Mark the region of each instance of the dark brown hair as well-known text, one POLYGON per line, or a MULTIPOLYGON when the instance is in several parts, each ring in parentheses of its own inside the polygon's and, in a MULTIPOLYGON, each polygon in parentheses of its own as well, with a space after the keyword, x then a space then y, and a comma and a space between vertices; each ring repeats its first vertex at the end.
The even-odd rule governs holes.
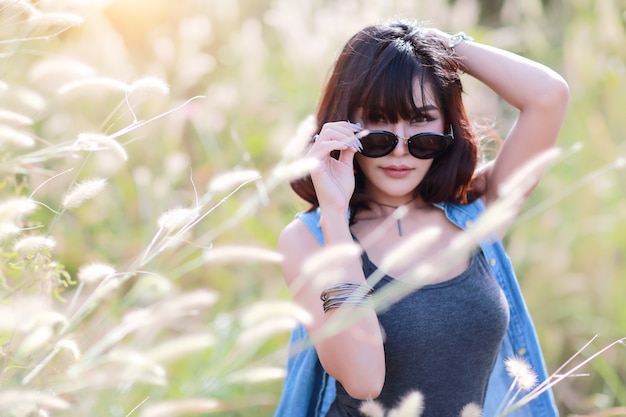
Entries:
MULTIPOLYGON (((395 21, 365 28, 353 36, 343 48, 323 89, 316 113, 317 132, 327 122, 347 120, 361 107, 364 117, 375 111, 394 124, 399 120, 408 120, 418 113, 414 100, 414 80, 419 79, 423 98, 426 82, 431 86, 438 106, 441 110, 446 126, 452 125, 455 139, 447 152, 434 160, 429 170, 415 191, 427 204, 448 201, 465 203, 478 197, 478 193, 470 188, 478 158, 478 142, 467 115, 462 100, 462 87, 459 75, 462 65, 449 49, 434 34, 422 29, 417 23, 406 21, 395 21)), ((350 203, 352 218, 356 212, 367 204, 367 197, 364 193, 364 176, 355 160, 356 187, 350 203)), ((291 182, 292 189, 302 198, 317 208, 318 202, 311 178, 308 176, 291 182)))

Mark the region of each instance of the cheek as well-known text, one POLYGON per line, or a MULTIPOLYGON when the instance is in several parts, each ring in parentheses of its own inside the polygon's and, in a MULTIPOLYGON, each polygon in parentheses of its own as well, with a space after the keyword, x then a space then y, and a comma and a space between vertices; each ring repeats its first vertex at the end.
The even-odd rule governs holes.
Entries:
POLYGON ((355 156, 355 162, 363 173, 368 174, 366 173, 370 172, 373 166, 373 160, 374 159, 365 157, 358 153, 355 156))

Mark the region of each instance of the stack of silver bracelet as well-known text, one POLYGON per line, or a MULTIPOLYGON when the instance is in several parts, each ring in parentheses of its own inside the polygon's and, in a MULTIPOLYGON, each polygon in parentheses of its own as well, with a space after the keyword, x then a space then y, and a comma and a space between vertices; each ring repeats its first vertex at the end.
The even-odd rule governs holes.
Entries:
POLYGON ((353 282, 342 282, 333 285, 327 288, 322 292, 320 297, 323 302, 323 308, 325 313, 332 309, 349 305, 350 306, 372 306, 371 295, 375 292, 370 286, 353 282))

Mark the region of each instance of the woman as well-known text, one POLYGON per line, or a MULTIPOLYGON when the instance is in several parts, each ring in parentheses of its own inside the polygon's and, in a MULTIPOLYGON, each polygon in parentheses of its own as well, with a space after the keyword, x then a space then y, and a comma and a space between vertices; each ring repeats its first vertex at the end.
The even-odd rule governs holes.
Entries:
MULTIPOLYGON (((317 130, 307 155, 320 161, 308 177, 291 184, 297 194, 313 205, 310 211, 300 215, 282 231, 278 245, 284 257, 283 274, 296 302, 311 314, 312 322, 293 331, 292 346, 311 337, 314 348, 297 351, 288 361, 288 374, 277 416, 358 416, 363 400, 374 399, 389 410, 409 392, 418 391, 424 395, 423 416, 458 416, 467 403, 484 406, 484 416, 492 416, 513 382, 503 369, 503 359, 517 355, 528 361, 542 381, 547 376, 538 343, 509 261, 498 239, 484 239, 475 251, 440 258, 481 213, 499 200, 499 191, 508 178, 554 145, 564 116, 569 90, 563 78, 544 66, 508 52, 474 42, 462 33, 452 36, 438 30, 423 28, 412 22, 398 21, 367 27, 351 38, 343 49, 324 88, 316 114, 317 130), (463 105, 460 70, 481 81, 520 112, 494 161, 477 172, 478 142, 463 105), (419 279, 419 267, 437 259, 445 259, 446 268, 439 267, 418 290, 409 292, 389 306, 373 308, 371 302, 387 286, 419 279), (325 248, 338 251, 355 242, 363 248, 361 256, 344 256, 335 267, 336 273, 311 274, 307 263, 325 248), (389 255, 407 239, 434 228, 437 232, 427 246, 398 262, 389 262, 389 255), (324 332, 338 316, 351 319, 339 331, 324 332), (383 273, 377 272, 377 265, 384 265, 383 273)), ((552 396, 549 391, 515 414, 534 417, 557 415, 552 396)), ((532 185, 518 196, 524 200, 540 175, 536 171, 532 185)))

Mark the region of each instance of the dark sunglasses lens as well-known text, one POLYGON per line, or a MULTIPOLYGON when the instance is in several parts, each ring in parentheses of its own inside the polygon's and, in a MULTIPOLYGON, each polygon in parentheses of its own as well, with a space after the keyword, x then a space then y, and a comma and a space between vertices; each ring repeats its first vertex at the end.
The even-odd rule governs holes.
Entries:
POLYGON ((367 157, 374 158, 382 157, 390 153, 395 147, 397 142, 396 138, 389 134, 378 132, 373 132, 360 139, 363 147, 361 154, 367 157))
POLYGON ((431 159, 441 155, 446 151, 451 141, 449 137, 443 135, 433 134, 422 134, 412 137, 409 143, 409 152, 415 157, 421 159, 431 159))

